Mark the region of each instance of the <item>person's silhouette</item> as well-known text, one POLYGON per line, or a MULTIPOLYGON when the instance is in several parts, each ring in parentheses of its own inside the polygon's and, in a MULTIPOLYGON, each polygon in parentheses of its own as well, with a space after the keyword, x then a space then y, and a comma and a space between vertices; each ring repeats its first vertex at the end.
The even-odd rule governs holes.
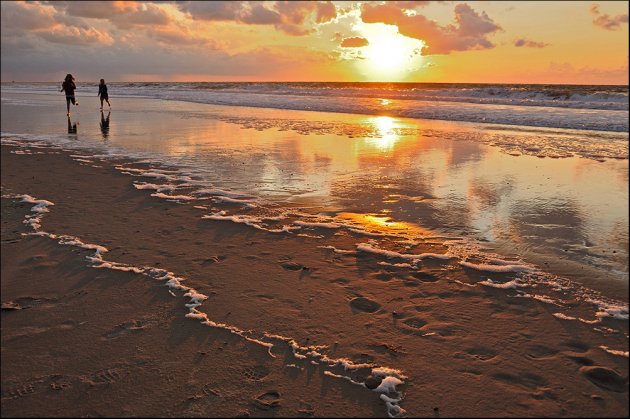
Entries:
POLYGON ((106 117, 104 115, 103 111, 101 111, 101 118, 100 127, 104 141, 108 139, 109 131, 110 117, 111 113, 109 111, 106 117))
POLYGON ((67 124, 68 134, 77 134, 77 123, 72 124, 71 120, 69 115, 68 114, 67 120, 67 124))
POLYGON ((75 92, 76 86, 74 82, 74 78, 71 74, 67 74, 61 88, 60 93, 65 91, 67 106, 67 115, 70 116, 70 103, 74 103, 77 107, 80 104, 75 99, 75 92))

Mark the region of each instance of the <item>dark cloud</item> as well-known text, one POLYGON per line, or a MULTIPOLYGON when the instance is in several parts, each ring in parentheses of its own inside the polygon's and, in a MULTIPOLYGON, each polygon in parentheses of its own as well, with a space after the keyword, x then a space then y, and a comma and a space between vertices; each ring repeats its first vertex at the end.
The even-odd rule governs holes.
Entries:
POLYGON ((514 46, 519 47, 539 48, 543 48, 549 46, 550 44, 542 42, 538 42, 523 38, 519 38, 521 39, 517 39, 514 43, 514 46))
POLYGON ((126 1, 56 1, 48 3, 67 16, 108 20, 118 28, 129 29, 137 25, 167 25, 171 20, 169 14, 156 4, 146 2, 126 1))
POLYGON ((352 37, 350 38, 345 38, 341 43, 341 47, 348 48, 355 48, 367 46, 369 43, 367 39, 366 38, 358 37, 352 37))
POLYGON ((502 30, 501 26, 496 23, 484 12, 478 13, 466 3, 457 4, 454 9, 455 23, 442 26, 420 14, 407 15, 393 3, 388 3, 373 5, 365 2, 362 7, 362 20, 366 23, 383 23, 397 26, 400 33, 405 36, 422 40, 426 42, 427 46, 424 51, 425 55, 438 54, 448 54, 453 51, 462 51, 480 49, 489 49, 495 46, 487 37, 498 31, 502 30))
POLYGON ((192 19, 210 21, 231 21, 239 23, 258 25, 272 25, 277 29, 291 35, 304 35, 312 32, 311 23, 324 23, 334 19, 337 15, 336 9, 333 3, 329 1, 279 1, 266 3, 254 1, 224 1, 202 2, 191 1, 178 3, 178 6, 182 12, 189 14, 192 19))
POLYGON ((593 24, 604 29, 609 30, 615 30, 620 29, 623 24, 628 24, 628 14, 619 14, 612 17, 607 14, 602 14, 599 9, 599 5, 593 4, 590 9, 590 13, 594 15, 593 24))

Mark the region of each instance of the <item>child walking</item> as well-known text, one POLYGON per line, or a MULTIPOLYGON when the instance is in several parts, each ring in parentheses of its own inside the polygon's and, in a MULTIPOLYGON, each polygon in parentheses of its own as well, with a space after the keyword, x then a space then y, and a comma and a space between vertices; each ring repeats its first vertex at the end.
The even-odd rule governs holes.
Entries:
POLYGON ((99 89, 98 94, 99 97, 100 95, 101 108, 100 108, 102 111, 103 107, 103 101, 106 101, 109 107, 111 108, 111 105, 108 99, 108 94, 107 87, 105 83, 104 79, 100 79, 99 89))
POLYGON ((63 83, 62 82, 62 87, 60 91, 61 92, 65 91, 67 106, 67 115, 70 115, 70 104, 71 102, 77 106, 79 105, 78 101, 75 101, 74 90, 77 88, 74 82, 74 78, 71 74, 67 74, 63 83))

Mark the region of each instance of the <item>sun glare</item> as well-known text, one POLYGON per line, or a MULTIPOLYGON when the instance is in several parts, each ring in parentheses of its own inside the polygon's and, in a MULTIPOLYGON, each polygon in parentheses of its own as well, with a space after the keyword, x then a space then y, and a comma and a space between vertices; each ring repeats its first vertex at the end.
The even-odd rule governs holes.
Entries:
POLYGON ((400 34, 394 26, 390 25, 371 24, 367 25, 364 24, 357 28, 368 41, 368 45, 362 48, 361 54, 364 59, 357 64, 359 69, 370 79, 377 81, 395 81, 403 79, 413 71, 421 67, 422 59, 420 52, 424 44, 419 40, 406 37, 400 34))
POLYGON ((388 72, 394 70, 394 71, 403 69, 410 61, 412 51, 409 51, 407 46, 400 40, 396 38, 391 39, 380 39, 370 45, 366 49, 366 54, 371 66, 375 69, 388 72))

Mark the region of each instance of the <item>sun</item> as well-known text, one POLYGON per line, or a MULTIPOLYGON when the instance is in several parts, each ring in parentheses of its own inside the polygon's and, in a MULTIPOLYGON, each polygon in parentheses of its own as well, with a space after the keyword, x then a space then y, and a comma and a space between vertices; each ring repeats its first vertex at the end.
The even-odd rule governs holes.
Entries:
POLYGON ((382 72, 389 72, 402 70, 407 67, 411 60, 413 51, 410 51, 404 41, 396 37, 378 38, 366 48, 365 54, 370 66, 375 70, 382 72))
POLYGON ((361 55, 363 59, 357 63, 357 68, 369 79, 376 81, 395 81, 403 79, 412 72, 421 67, 423 59, 421 52, 424 45, 424 41, 402 36, 394 25, 374 24, 363 24, 356 27, 363 37, 368 40, 368 45, 361 48, 361 55))

